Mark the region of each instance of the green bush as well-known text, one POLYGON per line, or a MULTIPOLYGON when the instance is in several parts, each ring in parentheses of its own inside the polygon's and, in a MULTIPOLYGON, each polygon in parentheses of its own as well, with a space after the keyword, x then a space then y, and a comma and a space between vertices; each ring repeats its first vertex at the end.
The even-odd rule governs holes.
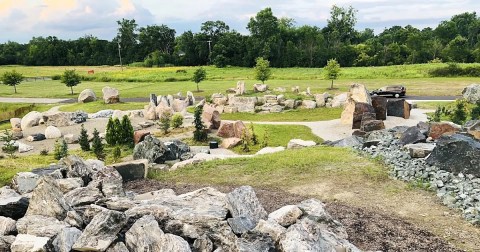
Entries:
POLYGON ((82 151, 90 151, 90 144, 88 138, 88 133, 86 129, 85 129, 83 124, 82 123, 81 128, 80 135, 78 141, 79 139, 79 144, 81 148, 82 151))
POLYGON ((56 160, 60 160, 60 159, 65 157, 68 156, 68 146, 65 140, 63 138, 62 141, 57 140, 54 146, 54 157, 56 160))
POLYGON ((459 64, 455 63, 447 63, 447 66, 443 67, 439 67, 431 70, 429 72, 430 75, 434 77, 455 77, 459 76, 472 77, 480 77, 480 66, 468 66, 464 68, 462 68, 459 64))
POLYGON ((195 106, 194 119, 194 124, 195 128, 194 133, 194 140, 198 142, 202 142, 206 141, 208 136, 206 131, 205 130, 205 124, 204 126, 201 116, 202 118, 203 107, 201 106, 197 106, 196 108, 195 106))
POLYGON ((118 143, 129 147, 133 147, 134 145, 134 130, 130 120, 128 116, 124 115, 122 118, 121 125, 121 132, 117 132, 121 137, 121 139, 119 139, 118 143))
POLYGON ((0 137, 0 141, 3 141, 4 143, 2 147, 2 151, 8 154, 10 158, 15 158, 15 152, 18 148, 18 147, 14 145, 13 137, 12 133, 8 131, 5 128, 4 136, 0 137))
POLYGON ((161 115, 159 119, 159 123, 160 129, 162 129, 165 135, 166 134, 167 134, 170 127, 170 126, 172 119, 172 115, 170 112, 166 111, 164 111, 161 115))
POLYGON ((103 144, 99 136, 99 133, 97 129, 95 127, 93 134, 92 146, 92 150, 95 156, 100 160, 104 160, 105 159, 105 155, 104 148, 103 144))
POLYGON ((452 122, 454 122, 456 124, 463 125, 467 119, 466 102, 465 100, 457 100, 455 106, 452 117, 452 122))
POLYGON ((61 75, 57 75, 59 74, 51 76, 52 80, 60 80, 61 79, 61 75))
POLYGON ((171 121, 171 127, 174 128, 178 128, 182 126, 183 124, 183 119, 184 119, 182 115, 180 114, 174 114, 171 121))
POLYGON ((113 151, 113 158, 114 162, 118 162, 116 161, 120 160, 121 156, 121 151, 120 146, 116 146, 113 151))
POLYGON ((472 108, 471 115, 472 120, 479 120, 480 118, 480 100, 478 101, 477 101, 475 106, 476 107, 472 108))

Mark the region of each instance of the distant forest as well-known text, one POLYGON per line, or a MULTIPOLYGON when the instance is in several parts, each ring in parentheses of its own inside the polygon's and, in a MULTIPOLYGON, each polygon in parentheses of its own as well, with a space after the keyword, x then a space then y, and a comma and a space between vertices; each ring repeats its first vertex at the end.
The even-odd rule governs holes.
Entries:
POLYGON ((411 26, 393 26, 376 35, 371 28, 360 31, 355 30, 357 10, 351 7, 345 8, 333 6, 326 27, 308 26, 296 26, 293 19, 275 17, 270 8, 263 9, 250 19, 247 25, 250 35, 243 35, 231 28, 222 21, 209 21, 202 23, 200 32, 196 33, 189 31, 177 36, 176 31, 165 25, 151 25, 144 27, 139 27, 135 20, 123 19, 118 21, 118 34, 112 41, 102 40, 90 35, 73 40, 63 40, 53 36, 43 37, 33 37, 26 45, 10 41, 0 45, 0 65, 18 64, 36 66, 111 65, 119 65, 119 48, 123 63, 141 66, 170 66, 174 65, 191 66, 212 64, 218 67, 233 66, 251 67, 258 56, 268 59, 272 67, 323 67, 329 59, 335 58, 343 66, 378 66, 435 62, 480 62, 480 19, 475 12, 456 15, 449 20, 443 21, 435 28, 427 28, 420 30, 411 26))

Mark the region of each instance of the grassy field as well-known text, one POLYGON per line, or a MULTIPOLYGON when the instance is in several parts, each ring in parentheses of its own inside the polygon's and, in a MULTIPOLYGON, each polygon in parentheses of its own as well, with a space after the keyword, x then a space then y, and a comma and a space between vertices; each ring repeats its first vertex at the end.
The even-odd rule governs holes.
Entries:
POLYGON ((340 116, 343 110, 342 108, 317 108, 315 109, 303 109, 287 110, 283 112, 279 113, 260 114, 244 113, 235 113, 229 114, 225 113, 221 115, 221 120, 240 120, 246 122, 252 121, 273 122, 301 122, 322 121, 331 120, 340 118, 340 116))
MULTIPOLYGON (((92 88, 100 97, 102 88, 107 85, 119 89, 122 97, 147 97, 151 93, 163 95, 196 90, 196 84, 189 80, 195 68, 189 67, 147 68, 130 67, 122 71, 116 67, 37 67, 15 66, 0 66, 0 74, 6 71, 14 69, 26 76, 50 76, 62 74, 65 69, 75 68, 90 81, 84 81, 78 86, 74 88, 75 95, 70 95, 70 90, 58 80, 36 81, 23 82, 18 87, 18 94, 13 94, 13 88, 5 88, 0 91, 0 96, 17 97, 37 97, 76 98, 80 91, 87 88, 92 88), (87 75, 87 71, 91 69, 95 70, 95 75, 87 75), (187 73, 176 73, 180 69, 186 70, 187 73)), ((347 91, 350 84, 357 82, 364 84, 370 89, 374 89, 391 84, 404 84, 407 88, 407 95, 460 95, 463 88, 474 82, 478 82, 478 78, 432 78, 428 77, 428 71, 436 67, 445 66, 445 64, 421 64, 419 65, 406 65, 382 67, 361 67, 343 68, 340 79, 333 85, 339 89, 334 91, 328 90, 331 81, 324 80, 322 69, 308 68, 295 68, 273 69, 271 79, 266 82, 272 90, 276 87, 285 87, 289 93, 291 87, 299 85, 302 92, 309 86, 313 93, 321 93, 325 92, 336 93, 347 91)), ((224 93, 227 88, 235 87, 237 80, 245 80, 248 90, 252 90, 252 85, 259 82, 253 79, 253 69, 236 67, 226 68, 209 67, 205 67, 207 72, 207 80, 200 83, 201 92, 195 93, 196 96, 204 96, 219 92, 224 93)))

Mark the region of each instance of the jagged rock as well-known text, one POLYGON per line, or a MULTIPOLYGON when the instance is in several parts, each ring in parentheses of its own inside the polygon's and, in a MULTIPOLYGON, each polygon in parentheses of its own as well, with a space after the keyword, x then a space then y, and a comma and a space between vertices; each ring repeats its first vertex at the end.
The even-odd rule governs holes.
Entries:
POLYGON ((10 250, 11 248, 11 252, 29 252, 52 251, 51 238, 47 237, 41 237, 25 234, 20 234, 16 236, 15 240, 12 244, 10 250))
POLYGON ((133 154, 133 158, 136 160, 141 159, 147 159, 151 163, 164 163, 166 159, 165 154, 168 150, 164 143, 153 136, 149 135, 145 137, 143 142, 141 142, 135 146, 133 154))
POLYGON ((313 109, 317 107, 317 105, 315 101, 307 100, 303 100, 302 103, 302 108, 309 109, 313 109))
POLYGON ((91 177, 95 170, 82 159, 79 157, 75 155, 71 155, 62 159, 59 163, 66 166, 67 171, 66 174, 68 178, 82 178, 82 179, 86 184, 90 182, 91 181, 91 177))
POLYGON ((461 173, 466 174, 471 174, 476 176, 480 176, 480 142, 469 136, 459 134, 455 134, 451 136, 443 136, 437 140, 436 145, 433 151, 427 159, 427 163, 435 166, 446 171, 452 172, 455 174, 461 173))
POLYGON ((220 126, 221 121, 220 117, 220 113, 215 109, 215 107, 209 104, 207 104, 203 106, 202 119, 206 128, 209 129, 218 129, 220 126))
POLYGON ((115 168, 107 167, 97 172, 93 176, 93 182, 97 182, 100 183, 101 192, 106 198, 117 197, 122 197, 126 195, 123 189, 123 180, 121 175, 115 168))
POLYGON ((10 122, 12 129, 21 129, 21 120, 23 119, 19 118, 12 118, 11 117, 10 122))
POLYGON ((435 140, 439 138, 443 135, 452 135, 460 131, 461 127, 460 126, 450 122, 435 122, 430 124, 430 132, 429 130, 428 136, 435 140))
POLYGON ((238 242, 239 251, 245 251, 243 252, 252 251, 276 251, 275 243, 271 237, 267 235, 259 233, 247 233, 242 235, 238 242))
POLYGON ((326 143, 327 145, 337 147, 351 147, 362 146, 364 141, 363 138, 356 136, 351 136, 346 138, 332 142, 328 143, 326 143))
POLYGON ((40 178, 40 176, 31 172, 19 172, 13 177, 12 182, 12 186, 18 193, 23 194, 28 193, 33 191, 36 186, 37 182, 40 178))
POLYGON ((239 251, 238 242, 237 238, 226 221, 219 221, 221 222, 209 223, 209 229, 208 236, 213 242, 215 247, 219 247, 224 251, 239 251))
POLYGON ((39 125, 39 123, 42 118, 42 114, 40 112, 34 111, 32 111, 28 113, 21 119, 21 129, 23 130, 39 125))
POLYGON ((30 142, 39 141, 45 140, 46 138, 44 134, 38 133, 36 134, 34 134, 27 137, 26 140, 30 142))
POLYGON ((106 210, 97 214, 87 226, 81 235, 74 244, 72 248, 73 250, 86 251, 105 251, 113 242, 116 238, 119 231, 123 228, 127 221, 126 214, 119 212, 110 210, 106 210))
POLYGON ((47 126, 52 126, 59 127, 70 126, 76 124, 82 123, 86 121, 88 117, 88 114, 82 111, 78 111, 74 112, 45 112, 42 116, 44 121, 47 126))
POLYGON ((218 136, 224 138, 241 138, 242 136, 242 132, 247 129, 242 121, 237 121, 233 122, 229 121, 222 121, 218 130, 217 135, 218 136))
POLYGON ((424 158, 426 157, 432 152, 436 145, 433 143, 418 143, 414 144, 409 144, 405 145, 405 147, 408 151, 411 157, 414 158, 424 158))
POLYGON ((255 228, 256 224, 256 222, 248 217, 240 216, 241 217, 236 217, 227 219, 227 221, 232 230, 235 234, 240 235, 245 233, 255 228))
POLYGON ((463 89, 462 94, 464 99, 473 104, 480 100, 480 84, 472 84, 463 89))
POLYGON ((122 163, 117 163, 110 165, 110 166, 114 168, 119 172, 122 177, 123 181, 129 181, 146 178, 146 177, 148 173, 148 166, 149 160, 145 159, 139 159, 137 160, 124 162, 122 163))
POLYGON ((163 205, 152 204, 148 204, 146 205, 141 205, 135 206, 125 211, 125 213, 127 217, 130 221, 139 219, 144 216, 149 215, 153 215, 157 221, 157 222, 164 223, 171 218, 171 216, 173 213, 171 208, 167 206, 163 205))
POLYGON ((78 102, 81 103, 85 103, 92 102, 97 100, 96 96, 93 90, 91 89, 85 89, 79 94, 78 98, 78 102))
POLYGON ((254 92, 266 92, 268 89, 268 85, 264 84, 257 84, 259 83, 255 84, 254 83, 253 88, 254 92))
POLYGON ((332 101, 331 102, 331 107, 334 108, 339 108, 344 106, 347 101, 348 97, 348 93, 343 93, 334 97, 332 101))
POLYGON ((16 225, 16 221, 10 218, 6 217, 0 216, 0 236, 11 235, 15 234, 17 231, 16 225))
POLYGON ((370 99, 372 99, 372 105, 376 114, 376 119, 379 120, 386 120, 387 118, 387 99, 386 97, 378 96, 374 96, 370 99))
POLYGON ((292 139, 288 142, 287 146, 287 149, 297 149, 309 147, 315 146, 317 144, 313 141, 307 141, 299 139, 292 139))
POLYGON ((50 217, 38 215, 28 215, 18 220, 16 225, 17 229, 20 234, 27 234, 37 236, 49 237, 53 237, 57 235, 62 229, 69 226, 66 222, 60 221, 53 217, 50 217))
POLYGON ((16 237, 12 235, 10 236, 4 236, 0 235, 0 251, 3 251, 8 252, 12 250, 10 250, 11 246, 15 240, 16 237))
POLYGON ((117 89, 106 86, 102 90, 104 102, 107 104, 117 103, 121 101, 120 100, 119 92, 117 89))
POLYGON ((60 189, 64 194, 74 189, 84 186, 84 181, 80 178, 68 178, 64 179, 58 179, 56 180, 58 185, 60 189))
POLYGON ((146 215, 136 221, 129 230, 125 233, 125 240, 127 248, 131 251, 162 251, 162 245, 164 232, 160 228, 154 216, 150 215, 146 215))
POLYGON ((281 208, 273 212, 268 215, 268 219, 276 222, 282 226, 287 227, 295 223, 297 220, 303 213, 297 206, 293 205, 289 205, 281 208))
POLYGON ((213 244, 211 240, 205 235, 203 235, 195 240, 193 244, 193 250, 197 252, 209 252, 213 251, 213 244))
POLYGON ((383 121, 381 120, 366 120, 362 119, 361 124, 360 130, 364 132, 368 132, 380 130, 385 129, 385 126, 383 121))
POLYGON ((188 105, 190 106, 195 104, 195 98, 192 92, 191 91, 187 91, 186 98, 187 102, 188 100, 188 105))
POLYGON ((348 236, 345 229, 342 224, 332 218, 325 209, 325 205, 320 201, 316 199, 307 199, 296 205, 302 210, 306 216, 306 218, 310 219, 317 223, 319 228, 323 230, 327 230, 335 234, 338 238, 342 239, 346 239, 348 236))
POLYGON ((229 149, 234 147, 241 143, 242 140, 240 138, 234 137, 229 137, 231 138, 227 138, 223 139, 221 144, 221 148, 229 149))
POLYGON ((424 142, 426 141, 426 136, 422 133, 418 127, 414 126, 409 128, 402 134, 402 135, 399 141, 401 145, 414 144, 424 142))
POLYGON ((161 190, 149 192, 143 194, 137 195, 134 198, 134 200, 154 200, 158 199, 159 200, 170 197, 175 197, 176 195, 176 193, 171 189, 161 189, 161 190))
POLYGON ((255 111, 255 106, 258 101, 258 97, 232 97, 229 101, 229 105, 237 108, 238 112, 245 113, 254 113, 255 111))
POLYGON ((108 118, 112 116, 114 112, 114 110, 108 109, 104 110, 101 110, 95 113, 89 115, 89 118, 93 119, 98 118, 108 118))
POLYGON ((286 228, 271 220, 259 220, 258 224, 257 225, 253 230, 255 232, 261 233, 267 235, 271 237, 273 241, 278 242, 281 236, 286 230, 286 228))
POLYGON ((93 186, 89 185, 90 186, 77 188, 70 191, 64 195, 67 204, 73 207, 88 205, 96 202, 103 198, 101 191, 97 188, 93 186))
POLYGON ((242 186, 227 194, 226 197, 228 205, 228 208, 234 218, 237 217, 246 217, 256 223, 261 219, 267 219, 267 213, 263 207, 260 203, 252 187, 248 186, 242 186))
POLYGON ((27 210, 29 203, 28 198, 22 196, 12 189, 8 187, 2 187, 0 190, 0 216, 8 217, 14 219, 18 219, 24 216, 27 210))
POLYGON ((409 119, 410 115, 411 105, 403 99, 388 99, 387 104, 387 115, 389 116, 400 117, 405 119, 409 119))
POLYGON ((80 230, 74 227, 67 227, 62 229, 54 240, 53 243, 54 250, 58 252, 70 252, 72 248, 73 245, 80 236, 82 233, 80 230))
POLYGON ((376 113, 371 105, 367 103, 363 103, 349 102, 345 107, 344 111, 342 113, 341 123, 348 124, 352 123, 352 129, 360 129, 363 116, 366 113, 376 113), (353 110, 350 109, 353 107, 353 110))
POLYGON ((158 119, 157 110, 157 105, 151 103, 149 104, 144 106, 144 112, 143 110, 144 116, 144 118, 148 120, 156 120, 158 119))
POLYGON ((225 95, 218 93, 214 93, 213 95, 212 93, 211 99, 213 104, 218 106, 222 106, 227 104, 228 100, 228 99, 225 95))
POLYGON ((45 137, 48 139, 56 139, 62 137, 62 133, 61 132, 57 127, 53 126, 48 126, 45 131, 45 137))
POLYGON ((53 217, 59 219, 63 219, 66 217, 66 213, 72 209, 66 203, 60 188, 55 180, 50 177, 46 176, 41 178, 38 182, 36 187, 33 191, 32 194, 26 215, 41 215, 49 217, 53 217))
POLYGON ((123 212, 138 205, 138 202, 133 201, 129 198, 125 197, 113 197, 104 203, 107 209, 118 211, 122 211, 123 212))
POLYGON ((168 150, 165 155, 166 155, 166 160, 176 160, 181 158, 181 156, 185 154, 190 152, 190 147, 185 143, 177 139, 164 143, 168 150))
POLYGON ((77 210, 82 211, 78 214, 81 214, 82 219, 85 225, 88 225, 93 219, 96 215, 100 213, 108 210, 109 209, 96 205, 92 205, 94 204, 86 206, 77 208, 77 210))
POLYGON ((465 123, 464 128, 467 132, 478 140, 480 140, 480 120, 473 120, 471 121, 467 121, 469 122, 465 123))
POLYGON ((105 251, 108 252, 130 252, 127 248, 125 244, 122 242, 117 242, 113 244, 105 251))
POLYGON ((70 226, 79 228, 83 228, 84 223, 83 218, 80 214, 72 210, 73 211, 68 211, 67 214, 66 219, 65 217, 64 222, 70 225, 70 226))

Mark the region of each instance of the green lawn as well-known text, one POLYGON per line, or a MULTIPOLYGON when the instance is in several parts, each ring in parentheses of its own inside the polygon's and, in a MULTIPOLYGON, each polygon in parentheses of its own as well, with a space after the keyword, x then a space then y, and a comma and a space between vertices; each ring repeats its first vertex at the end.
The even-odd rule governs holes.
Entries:
POLYGON ((279 113, 260 114, 246 113, 234 113, 230 114, 224 113, 220 116, 222 120, 240 120, 246 122, 250 121, 275 122, 302 122, 323 121, 336 119, 340 118, 343 108, 317 108, 315 109, 303 109, 287 110, 283 112, 279 113))
POLYGON ((147 103, 141 102, 124 102, 112 104, 106 104, 102 101, 95 101, 97 102, 83 103, 77 103, 65 105, 61 107, 60 106, 60 111, 70 112, 74 112, 75 111, 80 110, 84 111, 88 113, 93 113, 97 112, 101 110, 109 109, 116 110, 132 110, 143 109, 146 104, 147 103))

